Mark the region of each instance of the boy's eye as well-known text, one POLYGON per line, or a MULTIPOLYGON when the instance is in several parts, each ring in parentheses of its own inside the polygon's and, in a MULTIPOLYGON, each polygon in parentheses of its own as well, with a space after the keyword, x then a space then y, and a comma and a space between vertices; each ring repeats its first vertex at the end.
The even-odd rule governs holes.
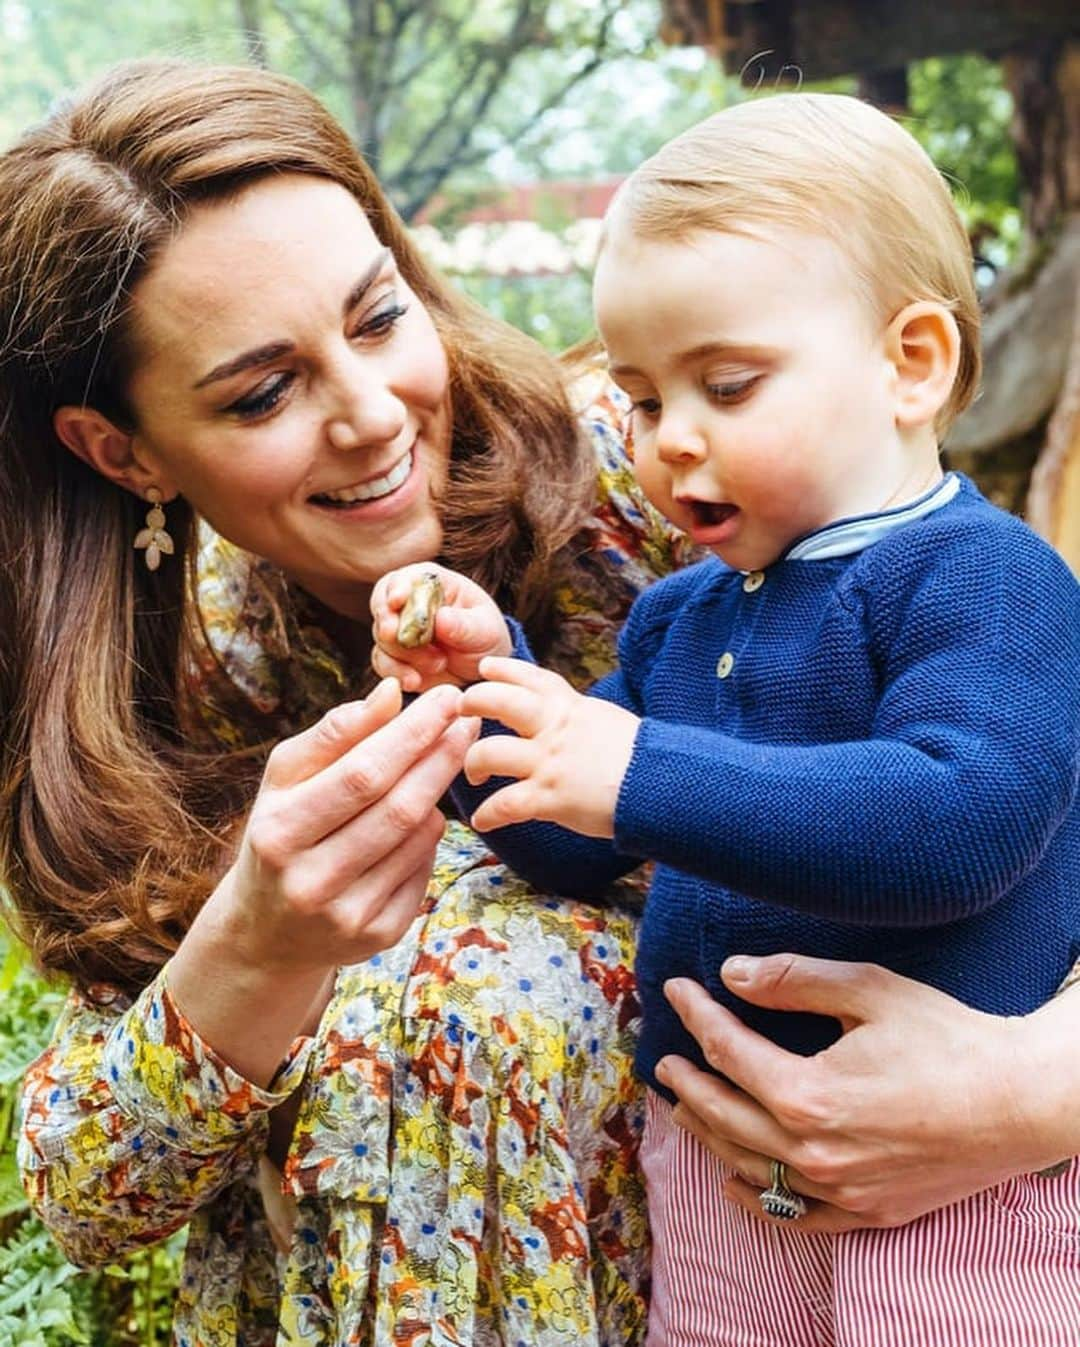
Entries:
POLYGON ((269 412, 274 409, 286 391, 293 378, 291 374, 283 372, 268 379, 250 394, 244 396, 229 405, 226 410, 244 419, 254 419, 269 412))
POLYGON ((660 400, 656 398, 646 398, 644 399, 635 400, 631 403, 633 411, 638 412, 646 416, 653 417, 659 414, 661 405, 660 400))
POLYGON ((760 382, 763 376, 759 374, 755 374, 739 378, 708 383, 706 387, 709 395, 726 404, 736 404, 746 399, 753 391, 760 382))

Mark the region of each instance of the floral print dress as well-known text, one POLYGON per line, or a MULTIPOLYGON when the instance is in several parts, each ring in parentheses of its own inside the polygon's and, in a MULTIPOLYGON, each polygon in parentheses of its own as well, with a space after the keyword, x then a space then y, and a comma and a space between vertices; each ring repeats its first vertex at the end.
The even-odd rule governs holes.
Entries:
MULTIPOLYGON (((458 1347, 612 1347, 644 1341, 649 1241, 636 1155, 644 1108, 631 1068, 637 1011, 632 978, 636 889, 603 910, 530 891, 466 827, 451 822, 440 848, 423 910, 399 945, 363 963, 342 968, 316 1035, 296 1042, 269 1090, 257 1088, 230 1068, 185 1020, 168 993, 168 966, 132 1005, 102 989, 71 995, 48 1049, 27 1074, 19 1158, 31 1200, 72 1260, 97 1264, 191 1223, 174 1319, 175 1347, 458 1347), (300 1107, 282 1173, 265 1161, 270 1111, 295 1093, 300 1107)), ((598 501, 586 543, 557 581, 558 636, 549 662, 582 686, 610 668, 617 629, 637 591, 689 556, 683 543, 643 500, 633 479, 622 432, 626 408, 613 391, 594 382, 583 418, 598 459, 598 501)), ((200 571, 200 606, 213 655, 276 733, 291 733, 355 690, 331 644, 314 625, 283 633, 255 584, 251 560, 208 533, 200 571)), ((208 700, 197 709, 219 742, 241 742, 226 710, 208 700)))

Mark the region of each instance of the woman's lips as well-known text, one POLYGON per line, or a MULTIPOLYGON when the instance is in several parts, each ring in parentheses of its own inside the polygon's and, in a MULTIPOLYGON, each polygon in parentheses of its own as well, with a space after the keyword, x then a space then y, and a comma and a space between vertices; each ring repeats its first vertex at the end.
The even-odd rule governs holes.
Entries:
POLYGON ((370 500, 378 499, 390 494, 404 483, 412 470, 413 454, 411 448, 384 474, 346 488, 328 492, 317 493, 314 499, 319 503, 350 506, 370 500))
POLYGON ((310 501, 318 508, 336 515, 367 520, 375 520, 390 516, 411 505, 424 488, 425 474, 417 439, 402 462, 408 464, 408 470, 403 477, 399 465, 377 481, 386 483, 389 489, 380 494, 358 498, 350 501, 323 495, 311 496, 310 501))

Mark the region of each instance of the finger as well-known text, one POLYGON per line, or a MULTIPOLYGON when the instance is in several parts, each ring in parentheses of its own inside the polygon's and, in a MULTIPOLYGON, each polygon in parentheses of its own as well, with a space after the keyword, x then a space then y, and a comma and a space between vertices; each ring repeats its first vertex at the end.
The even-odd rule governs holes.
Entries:
MULTIPOLYGON (((545 723, 544 702, 533 690, 497 683, 485 682, 473 684, 465 690, 463 697, 463 711, 467 714, 497 721, 525 737, 532 737, 542 729, 545 723)), ((484 659, 481 664, 486 665, 488 661, 484 659)))
POLYGON ((395 614, 403 607, 414 586, 421 577, 433 573, 438 575, 445 589, 445 580, 448 573, 434 563, 422 562, 400 567, 384 575, 376 584, 372 593, 372 606, 373 616, 380 616, 387 610, 395 614))
POLYGON ((469 750, 464 761, 465 775, 470 784, 476 786, 482 785, 493 776, 502 776, 518 779, 530 776, 535 767, 536 749, 532 741, 505 736, 492 736, 477 741, 469 750))
POLYGON ((474 813, 470 821, 473 828, 480 832, 488 832, 541 817, 537 810, 537 794, 531 782, 525 781, 501 788, 485 801, 474 813))
POLYGON ((677 1056, 667 1056, 658 1064, 657 1077, 680 1099, 679 1107, 701 1125, 691 1128, 707 1146, 718 1154, 727 1147, 786 1160, 790 1154, 794 1140, 768 1110, 754 1098, 722 1079, 677 1056))
POLYGON ((500 642, 505 650, 510 648, 510 638, 500 614, 496 616, 494 611, 481 608, 468 608, 445 605, 437 610, 435 618, 435 639, 444 646, 464 654, 475 653, 492 649, 496 642, 500 642))
POLYGON ((372 648, 371 665, 375 672, 383 678, 391 677, 396 678, 404 690, 410 692, 419 691, 420 675, 412 666, 389 655, 377 644, 372 648))
POLYGON ((739 1178, 726 1180, 723 1190, 724 1197, 742 1208, 750 1215, 764 1223, 794 1228, 803 1233, 835 1233, 865 1227, 868 1223, 865 1219, 823 1202, 814 1201, 809 1204, 806 1215, 794 1222, 774 1219, 766 1215, 760 1204, 760 1189, 739 1178))
POLYGON ((665 982, 665 995, 692 1036, 698 1041, 708 1064, 762 1104, 767 1112, 774 1113, 776 1101, 806 1069, 807 1059, 783 1049, 746 1026, 738 1018, 712 998, 704 988, 689 979, 678 978, 665 982))
POLYGON ((446 822, 440 817, 417 831, 415 838, 383 861, 342 893, 334 902, 334 919, 342 937, 350 946, 349 957, 359 959, 396 944, 414 920, 427 893, 436 855, 438 842, 446 822))
POLYGON ((418 692, 445 682, 453 684, 457 681, 449 677, 442 677, 446 667, 446 659, 442 654, 427 648, 415 647, 416 654, 410 651, 407 660, 398 658, 383 647, 376 645, 372 650, 371 665, 380 676, 396 678, 407 692, 418 692))
POLYGON ((452 687, 439 687, 419 696, 411 705, 318 774, 283 793, 267 807, 264 825, 275 833, 274 851, 289 852, 308 848, 382 800, 403 776, 436 747, 450 724, 456 720, 461 693, 452 687))
POLYGON ((458 721, 451 725, 432 752, 407 773, 383 799, 295 858, 296 873, 303 877, 290 885, 295 902, 317 907, 331 899, 359 877, 376 875, 389 857, 410 856, 416 848, 416 837, 433 819, 442 820, 435 807, 460 768, 461 760, 475 733, 475 723, 458 721))
POLYGON ((768 1185, 771 1173, 769 1157, 735 1144, 711 1130, 704 1122, 684 1104, 679 1103, 673 1110, 672 1117, 678 1126, 696 1137, 702 1145, 749 1184, 764 1187, 768 1185))
POLYGON ((305 781, 319 773, 396 716, 401 708, 401 687, 393 678, 385 678, 366 698, 340 704, 329 711, 314 725, 302 732, 280 742, 269 756, 264 776, 267 785, 282 788, 305 781))
POLYGON ((479 664, 479 672, 484 679, 499 683, 504 683, 530 689, 540 695, 549 694, 554 686, 567 687, 566 681, 559 675, 524 660, 502 656, 486 656, 479 664))
POLYGON ((677 1125, 695 1136, 709 1150, 749 1183, 763 1189, 772 1183, 772 1159, 784 1161, 788 1186, 806 1197, 827 1201, 836 1196, 835 1190, 813 1182, 786 1159, 791 1152, 791 1140, 767 1118, 759 1136, 755 1127, 745 1128, 740 1121, 730 1128, 725 1119, 718 1129, 715 1119, 707 1121, 684 1103, 679 1103, 672 1113, 677 1125), (749 1137, 753 1144, 749 1147, 732 1140, 732 1134, 749 1137))
POLYGON ((871 964, 826 960, 784 953, 757 958, 738 956, 728 959, 721 970, 722 979, 732 992, 751 1003, 776 1009, 805 1011, 829 1015, 841 1020, 846 1029, 871 1017, 879 1018, 887 1014, 891 1005, 898 1000, 909 1014, 912 996, 930 991, 920 984, 871 964))

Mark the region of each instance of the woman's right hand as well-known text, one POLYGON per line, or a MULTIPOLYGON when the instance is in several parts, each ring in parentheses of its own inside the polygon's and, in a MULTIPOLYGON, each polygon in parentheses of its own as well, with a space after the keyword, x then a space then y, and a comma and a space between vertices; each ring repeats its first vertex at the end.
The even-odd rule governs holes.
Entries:
POLYGON ((434 688, 401 712, 401 685, 387 678, 366 700, 339 705, 308 730, 282 742, 272 751, 234 863, 203 908, 169 966, 169 990, 193 1026, 240 1072, 256 1083, 270 1079, 293 1038, 320 1012, 328 994, 328 974, 339 964, 361 961, 397 942, 413 920, 424 895, 444 821, 437 807, 477 733, 477 722, 458 717, 459 691, 451 687, 434 688))

